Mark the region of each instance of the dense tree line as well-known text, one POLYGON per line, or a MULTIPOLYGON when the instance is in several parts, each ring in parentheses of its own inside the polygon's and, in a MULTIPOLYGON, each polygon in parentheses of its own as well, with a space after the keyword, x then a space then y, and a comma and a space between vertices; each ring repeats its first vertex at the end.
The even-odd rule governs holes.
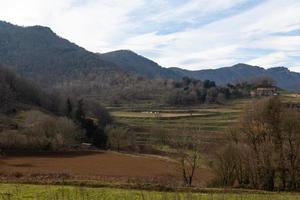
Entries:
POLYGON ((269 190, 300 190, 300 126, 299 122, 300 118, 300 112, 284 103, 277 97, 274 97, 269 99, 258 102, 249 107, 236 127, 232 128, 229 132, 229 142, 225 149, 217 156, 216 168, 218 183, 227 186, 232 186, 237 183, 240 187, 246 187, 269 190))
POLYGON ((87 96, 93 99, 99 99, 102 101, 115 106, 124 103, 137 103, 145 101, 151 102, 157 104, 162 104, 176 106, 180 106, 213 103, 222 103, 228 99, 234 99, 249 96, 251 90, 258 86, 256 82, 243 82, 235 84, 230 84, 223 86, 217 86, 214 82, 209 80, 201 81, 185 77, 179 80, 153 79, 148 79, 140 76, 129 74, 117 74, 106 72, 107 73, 94 75, 89 74, 80 80, 72 81, 67 80, 63 83, 59 85, 55 88, 67 94, 71 94, 75 96, 87 96))
POLYGON ((242 97, 249 96, 249 94, 251 87, 248 87, 247 83, 237 84, 236 85, 230 84, 226 86, 217 86, 214 81, 207 80, 203 81, 193 79, 185 77, 181 80, 172 82, 170 92, 166 98, 166 103, 170 105, 191 105, 209 103, 223 103, 227 99, 241 98, 242 97))

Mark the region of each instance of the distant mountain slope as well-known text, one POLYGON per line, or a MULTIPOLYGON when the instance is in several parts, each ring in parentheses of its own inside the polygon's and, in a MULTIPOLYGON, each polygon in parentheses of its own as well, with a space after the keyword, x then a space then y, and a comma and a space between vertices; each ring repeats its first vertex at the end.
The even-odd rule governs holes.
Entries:
POLYGON ((284 89, 291 90, 300 90, 300 73, 290 71, 290 70, 284 67, 278 67, 267 69, 262 68, 257 66, 253 66, 244 64, 238 64, 231 67, 225 67, 217 69, 202 70, 194 71, 185 70, 178 68, 168 68, 181 76, 186 76, 202 80, 206 80, 206 79, 215 81, 219 85, 230 83, 234 83, 239 81, 243 81, 251 79, 257 77, 267 76, 273 78, 276 82, 278 86, 284 89))
POLYGON ((116 71, 120 70, 117 66, 109 62, 102 60, 97 54, 89 52, 73 43, 69 42, 69 41, 58 36, 48 28, 40 26, 24 27, 13 25, 12 24, 0 21, 0 63, 9 66, 14 66, 18 73, 31 78, 52 84, 59 81, 81 77, 84 74, 90 73, 92 71, 116 71))
POLYGON ((156 63, 151 60, 137 54, 136 53, 129 50, 118 50, 120 51, 115 51, 102 54, 100 54, 100 58, 107 61, 111 62, 117 65, 126 71, 131 72, 150 78, 178 78, 180 77, 177 73, 167 69, 160 66, 156 63))
POLYGON ((277 83, 278 86, 284 89, 291 90, 300 91, 300 73, 290 71, 288 68, 282 67, 275 67, 267 70, 266 69, 266 74, 273 78, 277 83))
POLYGON ((235 82, 249 79, 260 76, 269 76, 273 78, 281 88, 291 90, 300 90, 300 74, 295 72, 290 72, 287 68, 281 67, 266 69, 260 67, 243 64, 238 64, 231 67, 227 67, 215 69, 192 71, 176 68, 164 68, 152 61, 131 51, 123 50, 100 54, 90 52, 56 35, 50 28, 39 26, 23 27, 0 21, 0 64, 14 68, 17 73, 30 78, 47 87, 69 87, 76 88, 81 87, 88 88, 92 91, 103 91, 103 88, 110 89, 113 83, 116 88, 128 83, 135 85, 137 78, 130 74, 133 73, 150 78, 168 78, 177 79, 186 76, 201 80, 213 80, 218 84, 235 83, 235 82))
POLYGON ((129 72, 133 72, 137 74, 151 78, 159 77, 164 78, 169 78, 178 79, 185 76, 201 80, 210 80, 214 81, 218 84, 221 85, 229 83, 234 83, 247 80, 252 79, 257 77, 266 76, 273 78, 276 82, 278 86, 284 89, 293 90, 300 90, 300 73, 292 72, 286 68, 282 67, 278 67, 267 69, 267 70, 261 67, 244 64, 241 63, 230 67, 225 67, 217 69, 212 69, 192 71, 179 68, 164 68, 160 66, 156 63, 150 60, 131 51, 125 50, 121 50, 102 54, 100 54, 100 58, 107 61, 111 62, 119 66, 124 70, 129 72))
POLYGON ((179 74, 183 76, 188 76, 197 79, 204 80, 206 79, 215 81, 218 84, 224 84, 234 82, 240 80, 244 80, 251 77, 256 76, 261 73, 263 73, 264 69, 256 66, 252 66, 244 64, 238 64, 231 67, 227 67, 216 69, 201 70, 195 71, 183 70, 179 68, 172 68, 170 69, 175 71, 179 74))
POLYGON ((17 74, 30 79, 37 85, 49 91, 58 90, 61 94, 81 98, 90 98, 91 100, 104 101, 111 103, 117 104, 123 101, 142 101, 155 99, 160 100, 160 98, 166 91, 166 86, 163 81, 159 81, 145 78, 125 71, 122 68, 111 62, 103 60, 99 54, 90 52, 58 36, 49 28, 39 26, 23 27, 0 21, 0 64, 8 68, 12 68, 17 74))

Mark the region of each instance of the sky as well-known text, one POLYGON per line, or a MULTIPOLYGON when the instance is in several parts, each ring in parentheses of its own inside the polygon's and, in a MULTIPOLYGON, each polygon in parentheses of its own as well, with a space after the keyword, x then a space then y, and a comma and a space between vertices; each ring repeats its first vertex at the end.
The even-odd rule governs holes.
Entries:
POLYGON ((230 66, 239 63, 244 63, 261 66, 266 68, 280 66, 284 66, 294 71, 300 72, 300 0, 12 0, 0 0, 0 20, 23 26, 41 25, 50 27, 56 34, 73 42, 90 51, 102 53, 120 49, 129 49, 153 60, 164 67, 178 67, 193 70, 230 66))

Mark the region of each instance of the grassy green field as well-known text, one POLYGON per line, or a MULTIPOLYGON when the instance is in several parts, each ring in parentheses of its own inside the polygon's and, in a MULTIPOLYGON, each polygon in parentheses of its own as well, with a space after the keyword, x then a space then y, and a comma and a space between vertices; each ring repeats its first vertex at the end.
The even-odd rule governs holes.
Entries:
POLYGON ((33 200, 104 200, 283 200, 296 200, 300 199, 300 195, 295 193, 237 193, 223 192, 209 193, 211 192, 203 193, 189 193, 163 192, 128 190, 122 189, 100 188, 87 188, 83 187, 61 186, 46 186, 14 184, 0 184, 0 199, 5 200, 18 200, 22 199, 33 200))

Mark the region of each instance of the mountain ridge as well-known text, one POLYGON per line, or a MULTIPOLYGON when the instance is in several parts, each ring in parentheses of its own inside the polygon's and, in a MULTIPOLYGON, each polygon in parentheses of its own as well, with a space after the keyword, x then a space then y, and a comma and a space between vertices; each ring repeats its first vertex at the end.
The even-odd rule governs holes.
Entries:
POLYGON ((95 82, 95 77, 99 81, 101 77, 108 78, 107 76, 118 77, 124 76, 124 74, 133 74, 151 79, 159 78, 166 79, 179 79, 185 76, 196 79, 203 80, 211 80, 221 85, 229 83, 233 83, 261 76, 268 76, 274 79, 280 88, 291 90, 300 90, 300 73, 290 71, 287 67, 278 67, 267 69, 258 66, 254 66, 241 63, 232 66, 215 69, 198 70, 192 71, 175 67, 167 68, 162 67, 157 63, 130 50, 119 50, 100 54, 91 52, 59 36, 48 27, 42 26, 31 26, 25 27, 21 26, 17 26, 7 22, 0 21, 0 63, 15 69, 17 73, 30 78, 45 85, 52 86, 58 83, 62 83, 69 82, 73 84, 73 80, 80 82, 82 78, 89 82, 95 82))

